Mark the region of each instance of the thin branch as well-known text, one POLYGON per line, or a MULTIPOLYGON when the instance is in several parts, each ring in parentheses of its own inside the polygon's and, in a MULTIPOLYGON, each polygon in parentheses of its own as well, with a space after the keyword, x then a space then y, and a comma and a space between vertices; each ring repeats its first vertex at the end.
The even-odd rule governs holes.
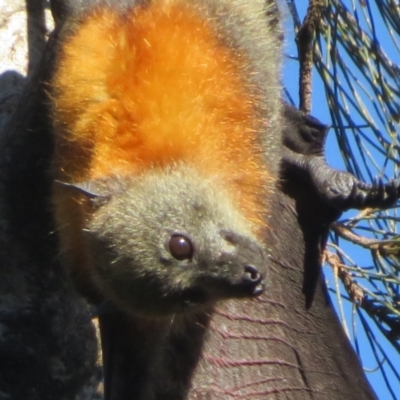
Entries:
POLYGON ((299 59, 300 73, 299 89, 300 109, 306 113, 310 113, 311 109, 312 81, 312 71, 314 59, 314 44, 316 36, 316 32, 319 26, 321 19, 322 10, 324 6, 324 0, 309 0, 309 5, 306 16, 302 24, 297 33, 296 38, 299 59))

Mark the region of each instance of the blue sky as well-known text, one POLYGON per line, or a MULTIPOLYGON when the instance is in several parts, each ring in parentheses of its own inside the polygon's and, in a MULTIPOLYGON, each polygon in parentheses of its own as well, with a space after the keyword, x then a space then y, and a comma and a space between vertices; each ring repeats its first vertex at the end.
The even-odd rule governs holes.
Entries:
MULTIPOLYGON (((400 393, 400 383, 390 371, 386 368, 388 378, 392 384, 392 394, 388 389, 382 375, 377 367, 379 366, 372 352, 368 341, 363 331, 361 322, 358 317, 353 320, 352 306, 348 303, 344 301, 344 311, 350 335, 352 334, 353 321, 357 331, 357 338, 363 365, 366 370, 373 370, 376 372, 367 372, 367 376, 375 390, 380 400, 396 399, 396 393, 400 393)), ((323 122, 329 124, 331 122, 323 87, 319 78, 315 72, 313 81, 313 91, 312 114, 323 122)), ((290 57, 285 57, 283 79, 285 87, 289 90, 290 94, 296 103, 298 101, 298 66, 297 61, 290 60, 290 57)), ((326 148, 326 156, 330 165, 340 169, 344 169, 344 163, 339 151, 334 133, 331 131, 328 137, 326 148)), ((297 56, 297 51, 294 45, 293 25, 290 16, 285 26, 286 40, 285 56, 297 56)), ((342 241, 341 244, 343 248, 351 257, 355 261, 359 260, 361 265, 368 264, 367 253, 346 242, 342 241)), ((373 328, 373 333, 383 340, 379 340, 383 347, 389 354, 393 354, 392 362, 398 365, 400 358, 393 347, 387 342, 376 328, 373 328)), ((300 17, 303 18, 307 9, 308 2, 301 0, 297 0, 296 3, 300 17)), ((393 48, 393 46, 389 46, 386 50, 395 62, 400 64, 400 60, 398 50, 393 48)), ((329 286, 334 288, 334 279, 330 267, 325 267, 324 270, 329 286)), ((353 6, 359 7, 356 1, 347 0, 345 1, 349 8, 353 6)), ((337 303, 336 296, 331 297, 337 310, 337 303)), ((377 31, 384 31, 378 24, 377 31)), ((386 41, 385 37, 379 39, 386 41)), ((351 213, 344 216, 353 215, 351 213)))

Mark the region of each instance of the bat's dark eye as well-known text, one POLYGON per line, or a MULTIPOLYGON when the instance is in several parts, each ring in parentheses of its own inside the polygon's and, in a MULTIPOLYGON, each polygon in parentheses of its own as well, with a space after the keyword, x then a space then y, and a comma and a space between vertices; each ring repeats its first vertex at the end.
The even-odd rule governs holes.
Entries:
POLYGON ((170 239, 169 244, 169 249, 173 257, 178 260, 182 260, 191 259, 194 251, 192 242, 186 237, 180 234, 173 234, 170 239))

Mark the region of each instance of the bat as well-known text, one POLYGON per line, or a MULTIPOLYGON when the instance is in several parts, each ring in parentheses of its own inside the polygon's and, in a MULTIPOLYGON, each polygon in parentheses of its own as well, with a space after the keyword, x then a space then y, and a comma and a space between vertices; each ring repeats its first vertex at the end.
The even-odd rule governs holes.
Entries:
POLYGON ((250 5, 243 1, 162 1, 126 3, 85 2, 73 12, 60 29, 55 70, 49 86, 55 137, 55 149, 53 161, 55 179, 53 200, 61 247, 79 287, 94 298, 110 299, 126 310, 152 315, 167 315, 194 310, 226 298, 258 295, 263 291, 267 250, 262 242, 268 226, 268 194, 273 192, 277 176, 275 157, 266 157, 264 146, 274 147, 279 139, 280 87, 277 67, 259 70, 259 63, 267 64, 270 57, 279 60, 278 35, 270 31, 265 15, 269 10, 262 0, 250 5), (263 60, 256 53, 264 53, 263 60))
POLYGON ((210 1, 153 0, 116 2, 88 1, 52 5, 58 28, 54 40, 54 66, 48 89, 55 144, 52 165, 54 180, 52 200, 61 254, 79 291, 98 306, 102 339, 106 399, 184 399, 190 385, 190 377, 199 357, 210 314, 217 301, 235 298, 255 298, 268 288, 268 221, 273 210, 270 201, 277 188, 281 138, 280 31, 276 24, 275 5, 262 1, 226 0, 210 1))

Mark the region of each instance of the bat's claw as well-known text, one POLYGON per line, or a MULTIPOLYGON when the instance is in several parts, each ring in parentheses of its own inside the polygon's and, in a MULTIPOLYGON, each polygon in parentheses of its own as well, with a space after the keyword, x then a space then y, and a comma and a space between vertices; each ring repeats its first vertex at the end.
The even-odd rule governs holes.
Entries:
POLYGON ((361 209, 369 207, 374 208, 387 208, 392 206, 397 202, 400 197, 400 182, 391 179, 386 185, 381 178, 376 178, 371 185, 357 180, 354 183, 353 189, 349 198, 348 208, 354 208, 361 209))
POLYGON ((400 197, 400 182, 392 179, 385 184, 382 178, 375 178, 371 184, 358 180, 355 176, 347 172, 336 170, 328 166, 324 161, 320 160, 312 160, 313 167, 309 169, 311 178, 322 200, 339 211, 344 211, 350 209, 381 208, 382 209, 390 207, 394 205, 400 197))

